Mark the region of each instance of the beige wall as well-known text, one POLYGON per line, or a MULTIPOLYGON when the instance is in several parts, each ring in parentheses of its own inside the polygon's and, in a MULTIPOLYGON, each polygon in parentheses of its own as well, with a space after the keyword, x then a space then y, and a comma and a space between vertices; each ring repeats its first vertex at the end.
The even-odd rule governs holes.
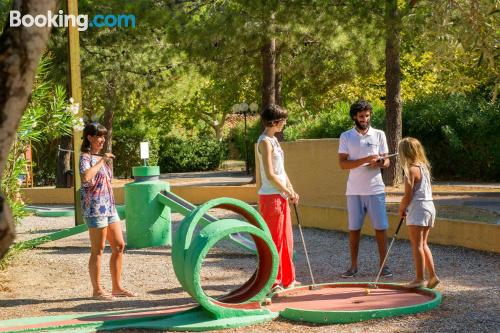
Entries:
MULTIPOLYGON (((239 199, 246 202, 252 203, 256 203, 257 199, 257 191, 254 185, 246 186, 204 186, 200 187, 182 186, 171 186, 172 192, 195 204, 200 204, 214 198, 225 197, 229 197, 239 199)), ((22 196, 25 202, 31 204, 74 204, 73 188, 62 188, 44 187, 42 188, 25 188, 21 189, 22 196)), ((124 186, 113 187, 116 204, 124 204, 124 186)))
MULTIPOLYGON (((281 143, 285 156, 285 168, 290 180, 293 184, 295 191, 300 195, 302 204, 323 205, 345 207, 346 203, 345 192, 348 174, 348 171, 340 169, 338 162, 338 139, 313 139, 311 140, 300 140, 293 142, 287 142, 281 143)), ((259 187, 261 173, 257 172, 257 187, 259 187)), ((258 155, 256 155, 256 165, 258 165, 258 155)))
MULTIPOLYGON (((438 218, 435 223, 435 226, 429 236, 429 241, 436 244, 462 246, 473 249, 500 253, 500 243, 497 236, 500 235, 500 225, 477 222, 446 219, 438 218)), ((347 210, 344 208, 340 208, 328 206, 300 205, 299 208, 300 219, 303 226, 323 229, 347 231, 347 210)), ((388 236, 392 237, 396 229, 399 222, 399 217, 389 213, 389 223, 388 236)), ((362 230, 362 234, 375 235, 368 219, 366 219, 362 230)), ((408 239, 407 228, 403 225, 398 233, 398 238, 404 239, 408 239)), ((295 216, 293 218, 295 224, 295 216)))

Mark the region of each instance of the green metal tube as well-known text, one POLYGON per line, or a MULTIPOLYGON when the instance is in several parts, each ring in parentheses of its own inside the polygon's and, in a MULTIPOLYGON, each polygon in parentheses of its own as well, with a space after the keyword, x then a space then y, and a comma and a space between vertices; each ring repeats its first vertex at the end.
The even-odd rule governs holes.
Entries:
MULTIPOLYGON (((127 238, 127 248, 140 248, 171 245, 171 225, 170 208, 160 203, 156 198, 160 192, 169 190, 169 183, 154 180, 129 183, 125 185, 125 207, 127 238)), ((132 169, 135 177, 135 172, 142 174, 140 175, 153 176, 159 172, 158 167, 141 167, 132 169), (149 174, 147 168, 152 168, 149 174)))

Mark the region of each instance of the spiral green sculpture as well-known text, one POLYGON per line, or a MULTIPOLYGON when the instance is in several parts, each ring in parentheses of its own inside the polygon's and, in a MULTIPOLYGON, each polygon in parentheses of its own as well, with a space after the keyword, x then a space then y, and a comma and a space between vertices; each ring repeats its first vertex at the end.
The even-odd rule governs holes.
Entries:
POLYGON ((192 297, 198 301, 202 308, 210 313, 213 317, 218 319, 238 316, 257 315, 270 313, 270 311, 260 306, 276 277, 278 265, 278 254, 265 221, 253 207, 239 200, 228 198, 218 198, 207 202, 191 212, 182 222, 173 240, 172 260, 175 273, 182 286, 192 297), (203 260, 211 248, 222 239, 237 232, 248 233, 256 244, 258 263, 256 271, 248 281, 232 292, 218 299, 211 298, 202 290, 200 276, 203 260), (240 214, 246 221, 234 219, 221 219, 206 226, 195 234, 196 228, 202 216, 211 208, 222 208, 240 214))

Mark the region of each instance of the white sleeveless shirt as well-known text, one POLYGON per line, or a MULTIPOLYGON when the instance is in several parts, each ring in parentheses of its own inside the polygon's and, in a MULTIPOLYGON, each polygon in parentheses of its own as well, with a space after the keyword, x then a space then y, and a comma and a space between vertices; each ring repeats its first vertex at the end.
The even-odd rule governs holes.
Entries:
POLYGON ((432 194, 430 174, 427 168, 423 165, 418 165, 421 175, 421 181, 414 186, 413 191, 413 197, 412 201, 432 201, 433 199, 432 194))
MULTIPOLYGON (((268 141, 272 147, 271 157, 272 161, 273 170, 280 180, 282 184, 286 185, 286 175, 284 167, 284 154, 282 149, 276 137, 270 137, 264 134, 261 134, 258 140, 258 145, 264 140, 268 141)), ((257 149, 258 154, 259 158, 259 167, 261 179, 261 186, 258 192, 259 195, 274 194, 279 194, 282 192, 274 186, 269 180, 266 175, 263 162, 262 155, 259 149, 257 149)))

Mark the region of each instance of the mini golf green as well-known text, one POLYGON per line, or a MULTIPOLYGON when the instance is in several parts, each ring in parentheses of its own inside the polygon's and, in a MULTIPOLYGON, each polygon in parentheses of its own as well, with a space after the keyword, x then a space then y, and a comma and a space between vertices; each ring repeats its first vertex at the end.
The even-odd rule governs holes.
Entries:
POLYGON ((279 312, 281 317, 294 321, 326 324, 339 323, 350 323, 379 318, 404 315, 431 310, 441 304, 441 293, 428 289, 408 289, 398 284, 386 283, 378 283, 376 288, 371 288, 369 282, 356 282, 354 283, 334 283, 317 285, 313 288, 305 286, 280 292, 272 295, 271 304, 267 306, 270 310, 279 312))

